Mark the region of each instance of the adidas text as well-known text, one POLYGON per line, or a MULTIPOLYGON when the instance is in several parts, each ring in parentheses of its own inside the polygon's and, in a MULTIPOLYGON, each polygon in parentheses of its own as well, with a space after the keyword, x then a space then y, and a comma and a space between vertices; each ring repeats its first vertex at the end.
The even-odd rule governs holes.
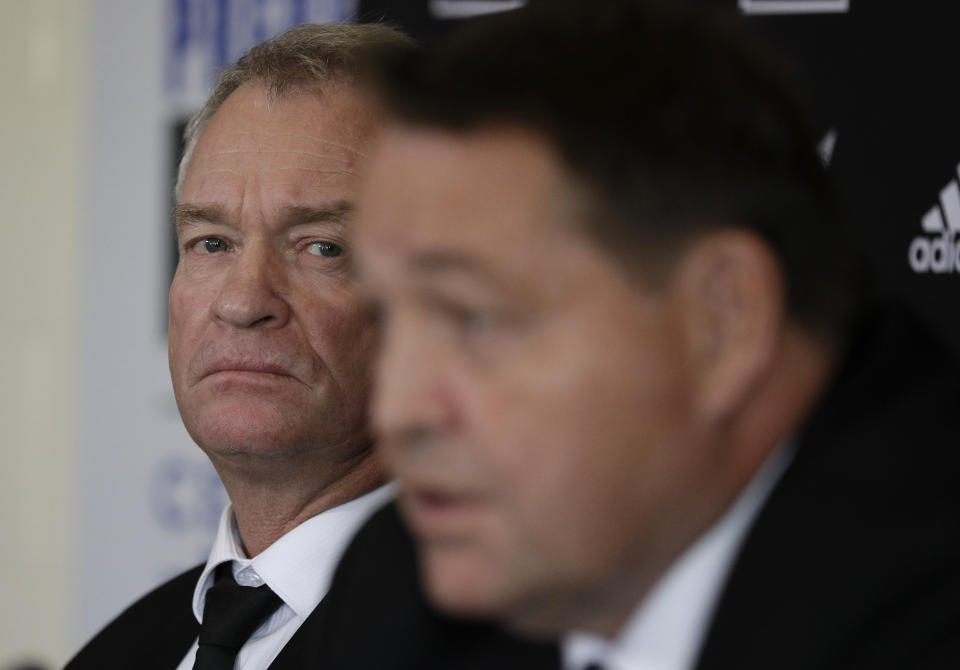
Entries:
POLYGON ((940 192, 940 203, 931 208, 922 219, 921 226, 925 234, 914 238, 909 247, 909 263, 914 273, 933 273, 937 274, 960 273, 960 244, 957 239, 957 235, 960 231, 960 185, 957 180, 953 180, 940 192))

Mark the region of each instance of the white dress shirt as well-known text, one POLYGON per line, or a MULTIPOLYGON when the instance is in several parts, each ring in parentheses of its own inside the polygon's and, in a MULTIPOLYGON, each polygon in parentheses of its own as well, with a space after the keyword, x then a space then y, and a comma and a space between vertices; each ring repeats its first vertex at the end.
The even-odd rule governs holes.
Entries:
MULTIPOLYGON (((231 506, 225 509, 205 568, 199 578, 193 597, 193 613, 201 623, 207 589, 213 584, 215 567, 231 560, 234 577, 239 585, 256 587, 266 583, 284 602, 251 636, 237 656, 235 670, 265 670, 326 594, 339 559, 354 535, 373 512, 394 496, 393 485, 385 485, 358 498, 323 512, 294 528, 252 559, 246 557, 242 550, 231 506)), ((176 670, 192 670, 197 648, 196 640, 176 670)))
POLYGON ((722 517, 681 554, 641 602, 614 640, 609 640, 588 633, 574 632, 563 637, 562 648, 565 670, 581 670, 592 662, 600 663, 606 670, 689 670, 696 660, 723 585, 746 534, 767 498, 792 458, 792 448, 782 444, 770 456, 748 485, 722 517))

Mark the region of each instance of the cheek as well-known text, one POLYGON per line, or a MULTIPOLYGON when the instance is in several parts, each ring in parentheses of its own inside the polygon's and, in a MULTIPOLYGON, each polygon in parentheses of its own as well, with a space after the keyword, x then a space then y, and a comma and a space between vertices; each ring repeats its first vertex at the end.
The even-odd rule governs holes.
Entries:
POLYGON ((619 413, 615 403, 621 402, 622 389, 613 386, 616 376, 608 373, 612 367, 585 356, 586 350, 574 342, 538 342, 523 355, 500 367, 475 388, 468 413, 476 419, 473 423, 484 434, 478 441, 487 446, 490 463, 509 490, 538 492, 541 497, 552 497, 559 507, 582 487, 593 482, 583 479, 598 462, 594 457, 610 439, 611 413, 619 413))
POLYGON ((307 316, 307 326, 309 343, 341 387, 346 391, 352 389, 353 394, 361 394, 366 398, 371 382, 371 368, 376 342, 376 332, 374 326, 366 317, 358 301, 351 293, 336 293, 332 298, 319 303, 315 301, 307 316))
POLYGON ((517 385, 510 385, 474 398, 470 411, 476 430, 470 465, 477 477, 486 478, 500 504, 501 521, 516 544, 536 544, 553 535, 557 520, 567 516, 567 505, 576 487, 583 483, 578 479, 582 469, 575 408, 565 408, 557 396, 555 387, 549 392, 537 386, 525 388, 517 385))
POLYGON ((627 347, 621 357, 605 354, 589 358, 565 349, 566 356, 549 356, 554 362, 539 367, 513 368, 509 380, 499 380, 494 390, 478 395, 471 411, 474 417, 496 417, 493 421, 478 422, 478 444, 484 445, 484 464, 502 502, 502 522, 517 547, 524 546, 530 558, 550 561, 562 572, 572 574, 614 565, 626 548, 621 545, 625 524, 644 523, 644 515, 657 510, 657 493, 644 483, 653 478, 654 489, 663 487, 656 474, 665 474, 662 425, 671 416, 666 367, 658 355, 642 360, 627 347))
POLYGON ((186 365, 192 355, 195 343, 200 339, 203 329, 204 316, 209 312, 208 298, 184 283, 178 274, 173 281, 169 294, 169 311, 168 342, 171 370, 175 373, 186 365))
POLYGON ((480 472, 484 466, 496 483, 499 523, 488 536, 492 545, 491 553, 503 567, 505 574, 521 583, 563 583, 573 587, 618 570, 630 551, 622 539, 626 537, 624 509, 633 507, 631 499, 639 482, 634 454, 627 453, 606 438, 586 407, 570 407, 563 411, 527 405, 527 416, 507 415, 501 424, 502 432, 486 461, 475 469, 480 472))
POLYGON ((487 524, 478 532, 482 537, 478 552, 485 569, 497 575, 490 592, 501 590, 522 600, 545 585, 563 584, 565 588, 576 588, 593 575, 608 573, 619 561, 622 550, 609 508, 618 503, 619 485, 610 481, 598 469, 603 457, 592 443, 586 443, 582 438, 592 430, 583 424, 589 421, 575 409, 559 410, 550 403, 530 398, 513 403, 503 400, 488 404, 490 417, 497 417, 486 424, 481 458, 475 458, 475 449, 468 460, 472 476, 482 480, 492 491, 496 504, 487 524))

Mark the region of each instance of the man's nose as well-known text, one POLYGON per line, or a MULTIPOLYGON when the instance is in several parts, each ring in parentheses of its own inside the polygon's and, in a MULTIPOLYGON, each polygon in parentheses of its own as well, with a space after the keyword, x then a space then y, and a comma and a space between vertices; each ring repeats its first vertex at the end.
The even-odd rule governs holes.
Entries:
POLYGON ((256 327, 277 328, 284 326, 290 320, 290 308, 285 297, 286 278, 282 260, 278 253, 261 244, 249 244, 237 252, 225 277, 219 293, 211 306, 212 315, 214 319, 238 328, 252 328, 256 327))
POLYGON ((413 327, 389 325, 383 329, 376 367, 374 392, 371 407, 372 424, 389 459, 394 449, 422 444, 451 426, 456 418, 455 394, 451 386, 451 361, 442 346, 438 346, 429 336, 413 327))

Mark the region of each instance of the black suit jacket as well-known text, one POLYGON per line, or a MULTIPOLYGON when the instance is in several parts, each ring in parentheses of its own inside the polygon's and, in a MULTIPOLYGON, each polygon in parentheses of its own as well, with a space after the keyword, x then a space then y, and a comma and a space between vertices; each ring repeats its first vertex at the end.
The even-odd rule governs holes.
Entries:
POLYGON ((204 566, 198 565, 155 589, 130 606, 95 636, 66 666, 66 670, 121 669, 174 670, 181 661, 198 635, 199 627, 192 610, 192 598, 195 587, 204 566))
MULTIPOLYGON (((558 655, 555 646, 518 641, 491 624, 453 619, 437 614, 421 596, 412 543, 391 505, 378 512, 350 545, 338 567, 328 594, 293 636, 271 665, 271 670, 296 670, 313 667, 323 670, 471 670, 489 669, 544 670, 558 667, 558 655)), ((68 664, 65 670, 174 670, 200 631, 191 609, 193 591, 203 565, 188 571, 152 591, 123 612, 86 645, 68 664)))
POLYGON ((796 456, 761 511, 734 564, 700 655, 697 670, 736 670, 960 668, 960 372, 954 360, 915 318, 902 309, 885 307, 864 320, 844 365, 800 434, 796 456))

